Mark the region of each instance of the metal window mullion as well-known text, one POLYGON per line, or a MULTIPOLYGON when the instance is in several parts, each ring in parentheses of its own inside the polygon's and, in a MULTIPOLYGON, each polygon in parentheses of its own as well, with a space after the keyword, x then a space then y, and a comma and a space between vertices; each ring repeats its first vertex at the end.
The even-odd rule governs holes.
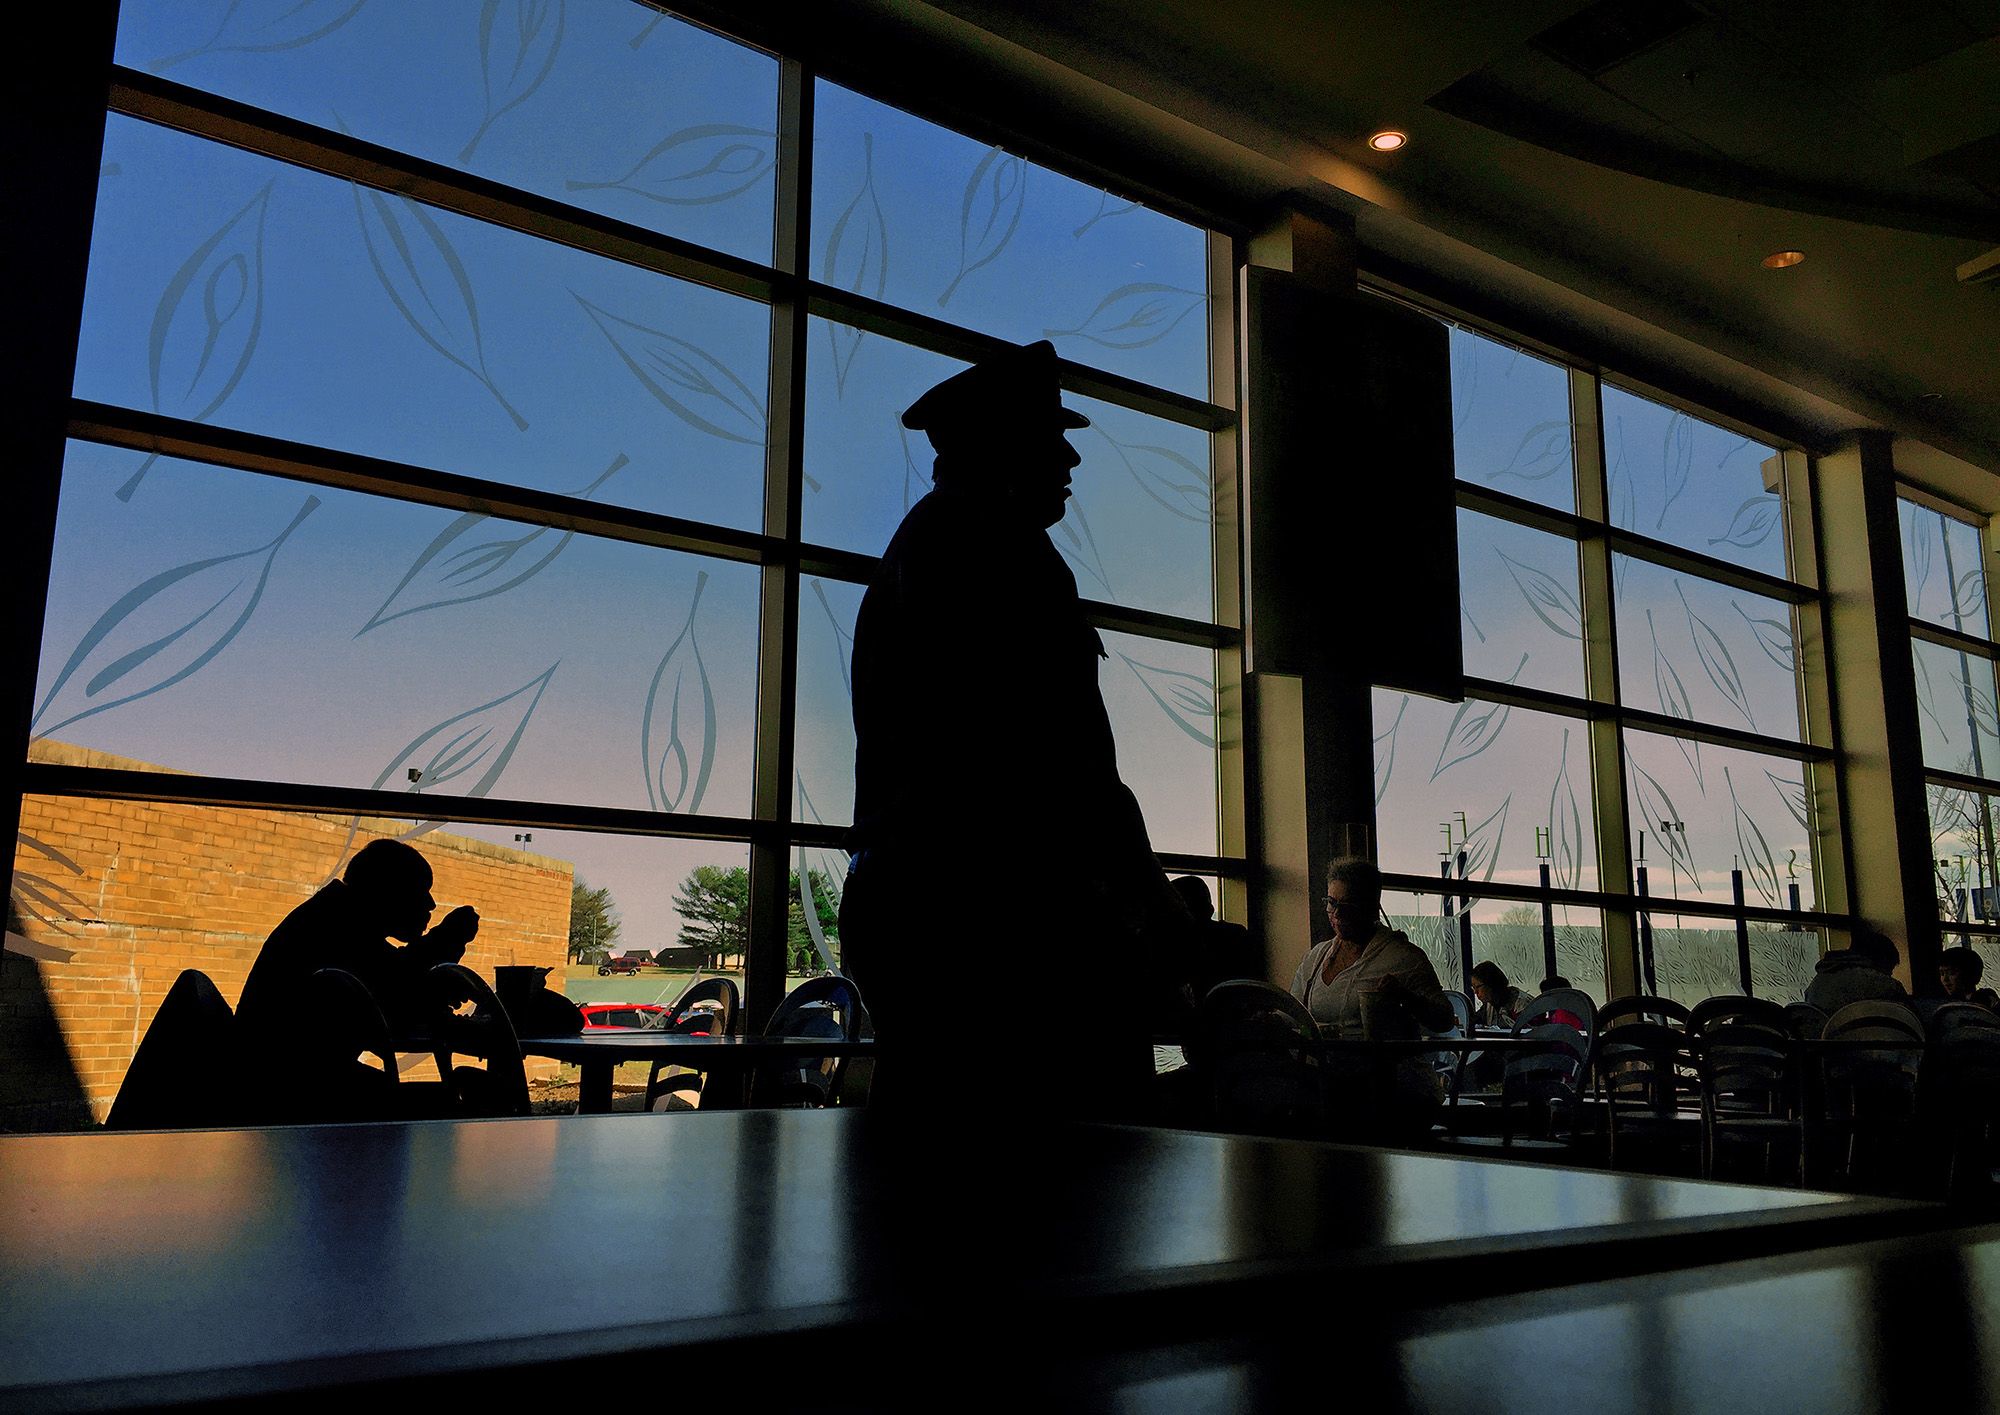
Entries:
POLYGON ((744 1003, 746 1031, 760 1030, 783 996, 788 947, 790 831, 795 780, 795 716, 799 606, 798 546, 801 534, 807 317, 805 302, 811 159, 813 78, 799 59, 781 59, 775 197, 774 253, 781 276, 771 306, 770 389, 763 530, 787 552, 763 568, 760 588, 758 668, 752 814, 774 830, 751 844, 749 945, 745 962, 744 1003))
POLYGON ((2000 659, 2000 645, 1989 639, 1949 629, 1929 621, 1911 617, 1908 622, 1912 638, 1973 655, 1988 660, 2000 659))
MULTIPOLYGON (((1593 702, 1615 707, 1620 701, 1611 541, 1605 533, 1609 514, 1598 380, 1591 374, 1571 369, 1569 380, 1578 514, 1594 529, 1578 541, 1587 694, 1593 702)), ((1609 893, 1629 894, 1633 881, 1621 723, 1615 715, 1595 719, 1588 725, 1599 879, 1609 893)), ((1616 996, 1641 990, 1634 916, 1625 910, 1606 908, 1601 916, 1607 995, 1616 996)))
MULTIPOLYGON (((1780 496, 1789 563, 1793 577, 1814 590, 1812 597, 1794 606, 1792 615, 1799 717, 1808 744, 1837 755, 1839 741, 1832 694, 1831 644, 1825 600, 1824 548, 1819 537, 1816 469, 1804 452, 1780 451, 1780 496)), ((1836 755, 1805 763, 1803 777, 1808 792, 1809 844, 1816 896, 1823 910, 1843 915, 1852 908, 1848 885, 1850 846, 1845 827, 1844 790, 1836 755)))
MULTIPOLYGON (((1214 767, 1216 786, 1218 852, 1243 861, 1249 854, 1249 717, 1245 710, 1241 532, 1240 421, 1210 433, 1211 501, 1210 527, 1211 619, 1234 632, 1233 641, 1215 646, 1211 659, 1216 702, 1214 767)), ((1235 306, 1237 241, 1212 231, 1208 236, 1209 402, 1233 410, 1238 407, 1235 306)), ((1251 923, 1247 875, 1224 875, 1216 902, 1219 916, 1240 923, 1251 923)))
MULTIPOLYGON (((1488 881, 1448 879, 1437 875, 1417 875, 1383 872, 1384 891, 1427 897, 1445 896, 1516 903, 1538 903, 1546 899, 1556 904, 1599 910, 1608 916, 1616 914, 1625 916, 1628 926, 1640 908, 1635 894, 1585 890, 1541 890, 1539 886, 1488 881)), ((1654 895, 1645 899, 1645 912, 1732 921, 1739 911, 1730 903, 1654 895)), ((1797 911, 1760 905, 1747 905, 1741 912, 1746 919, 1762 922, 1791 922, 1818 928, 1846 928, 1853 922, 1847 915, 1818 910, 1797 911)))

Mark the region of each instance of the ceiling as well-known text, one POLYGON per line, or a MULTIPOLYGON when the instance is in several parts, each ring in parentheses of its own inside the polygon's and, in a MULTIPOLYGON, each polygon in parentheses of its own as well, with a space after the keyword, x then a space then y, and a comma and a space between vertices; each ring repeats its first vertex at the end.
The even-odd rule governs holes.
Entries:
POLYGON ((1576 348, 1631 350, 1640 371, 1775 410, 1806 436, 1831 437, 1853 426, 1882 426, 2000 475, 2000 279, 1961 283, 1956 270, 2000 245, 2000 0, 1509 0, 1506 4, 1416 0, 1090 0, 873 0, 873 37, 924 29, 965 68, 1011 68, 1042 88, 1233 173, 1236 186, 1352 215, 1366 256, 1381 269, 1420 271, 1504 318, 1542 316, 1576 348), (1364 138, 1382 125, 1403 128, 1412 140, 1398 155, 1371 153, 1364 138), (1761 260, 1781 248, 1806 252, 1802 265, 1771 271, 1761 260))

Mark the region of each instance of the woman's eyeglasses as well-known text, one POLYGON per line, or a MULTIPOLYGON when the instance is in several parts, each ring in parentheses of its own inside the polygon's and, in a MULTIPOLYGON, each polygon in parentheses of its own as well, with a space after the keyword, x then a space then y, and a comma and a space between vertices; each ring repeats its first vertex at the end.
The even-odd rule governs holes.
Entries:
POLYGON ((1364 901, 1353 899, 1342 899, 1328 895, 1323 897, 1323 903, 1328 909, 1362 913, 1371 913, 1374 911, 1364 901))

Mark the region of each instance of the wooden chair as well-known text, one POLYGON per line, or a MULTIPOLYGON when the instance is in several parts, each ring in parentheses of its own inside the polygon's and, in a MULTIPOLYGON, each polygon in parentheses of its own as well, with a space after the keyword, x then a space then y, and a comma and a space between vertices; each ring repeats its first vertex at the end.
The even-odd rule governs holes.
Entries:
MULTIPOLYGON (((855 1041, 862 1035, 866 1014, 858 989, 849 978, 837 974, 805 979, 783 999, 762 1030, 765 1037, 814 1037, 855 1041)), ((752 1074, 751 1099, 752 1105, 824 1107, 840 1104, 849 1058, 844 1056, 792 1061, 765 1062, 752 1074)))
POLYGON ((1632 1022, 1669 1026, 1685 1032, 1691 1028, 1691 1014, 1689 1008, 1671 999, 1653 995, 1640 994, 1621 997, 1607 1002, 1597 1013, 1600 1036, 1606 1035, 1614 1028, 1632 1022))
MULTIPOLYGON (((725 976, 714 976, 692 982, 672 1004, 665 1025, 668 1030, 692 1034, 733 1035, 740 1010, 740 993, 734 980, 725 976)), ((687 1097, 698 1096, 704 1080, 701 1071, 657 1062, 650 1067, 643 1105, 647 1111, 693 1108, 687 1097)))
POLYGON ((1746 998, 1711 998, 1695 1007, 1692 1014, 1699 1046, 1702 1138, 1701 1163, 1703 1177, 1713 1177, 1725 1145, 1753 1145, 1761 1148, 1764 1178, 1770 1179, 1781 1146, 1793 1146, 1797 1158, 1796 1181, 1803 1183, 1807 1145, 1801 1070, 1783 1008, 1776 1003, 1746 998))
POLYGON ((1813 1005, 1801 1001, 1784 1005, 1784 1013, 1794 1036, 1804 1039, 1815 1039, 1823 1036, 1828 1017, 1825 1011, 1813 1005))
POLYGON ((1608 1164, 1620 1168, 1620 1139, 1662 1142, 1676 1147, 1690 1138, 1699 1148, 1699 1134, 1691 1125, 1692 1112, 1699 1106, 1701 1091, 1699 1059, 1694 1038, 1686 1030, 1661 1023, 1631 1020, 1608 1027, 1598 1038, 1594 1070, 1599 1094, 1606 1106, 1608 1164))
POLYGON ((1829 1016, 1823 1035, 1827 1041, 1862 1041, 1884 1043, 1880 1048, 1825 1052, 1821 1062, 1823 1119, 1832 1139, 1844 1152, 1842 1174, 1850 1182, 1861 1177, 1858 1166, 1866 1151, 1873 1151, 1875 1177, 1894 1180, 1886 1156, 1909 1152, 1917 1137, 1918 1100, 1926 1038, 1924 1025, 1908 1005, 1888 1000, 1867 1000, 1850 1003, 1829 1016))

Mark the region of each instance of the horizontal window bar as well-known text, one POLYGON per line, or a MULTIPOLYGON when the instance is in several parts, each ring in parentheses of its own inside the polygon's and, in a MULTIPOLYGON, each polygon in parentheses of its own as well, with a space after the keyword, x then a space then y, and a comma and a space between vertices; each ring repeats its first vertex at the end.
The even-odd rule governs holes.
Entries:
POLYGON ((754 564, 776 563, 784 557, 783 542, 760 534, 365 456, 83 400, 72 400, 69 431, 72 438, 447 509, 478 512, 510 520, 754 564))
POLYGON ((353 815, 400 820, 420 819, 459 823, 579 830, 593 833, 757 843, 782 840, 780 825, 734 817, 685 815, 624 808, 348 788, 29 761, 22 768, 22 794, 269 810, 290 813, 353 815))
POLYGON ((1538 903, 1545 899, 1553 904, 1591 907, 1623 913, 1676 914, 1732 920, 1740 914, 1750 920, 1799 924, 1810 927, 1845 928, 1852 924, 1851 917, 1806 910, 1797 912, 1749 904, 1739 911, 1733 904, 1632 894, 1558 889, 1543 890, 1536 886, 1472 880, 1448 880, 1436 875, 1412 875, 1383 872, 1384 890, 1430 896, 1538 903))
POLYGON ((1936 624, 1912 618, 1908 622, 1912 637, 1989 660, 2000 658, 2000 644, 1974 635, 1952 630, 1936 624))
POLYGON ((1835 756, 1830 748, 1719 726, 1704 724, 1637 708, 1596 702, 1493 680, 1469 677, 1463 680, 1465 694, 1469 697, 1584 720, 1612 720, 1627 728, 1803 761, 1829 761, 1835 756))
POLYGON ((1616 553, 1792 604, 1804 604, 1820 597, 1817 592, 1797 583, 1576 515, 1534 503, 1509 494, 1459 481, 1455 494, 1458 506, 1529 527, 1578 539, 1604 538, 1616 553))
POLYGON ((771 300, 785 279, 774 270, 629 223, 596 214, 346 135, 120 66, 114 68, 109 100, 111 110, 338 178, 403 195, 439 208, 671 276, 756 299, 771 300))
POLYGON ((1935 768, 1925 768, 1924 777, 1927 784, 1940 786, 1990 796, 2000 796, 2000 779, 1991 779, 1935 768))

